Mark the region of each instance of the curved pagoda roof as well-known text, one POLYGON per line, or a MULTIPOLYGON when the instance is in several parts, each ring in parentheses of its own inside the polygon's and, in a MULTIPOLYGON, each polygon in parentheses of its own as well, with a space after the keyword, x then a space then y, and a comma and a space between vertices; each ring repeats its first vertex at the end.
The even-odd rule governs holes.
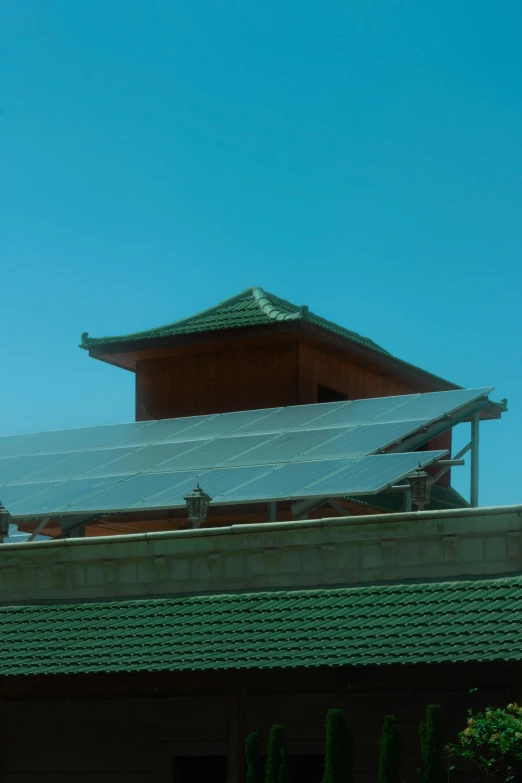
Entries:
POLYGON ((253 286, 211 308, 184 319, 151 329, 120 336, 107 336, 93 339, 86 333, 82 334, 81 347, 87 349, 96 346, 139 340, 144 340, 229 329, 264 325, 290 321, 302 320, 325 329, 331 332, 371 348, 386 355, 391 355, 386 350, 370 339, 336 324, 313 313, 304 305, 298 306, 265 291, 257 286, 253 286))
POLYGON ((92 337, 86 332, 82 334, 80 347, 87 350, 95 349, 93 355, 100 359, 103 354, 123 351, 133 344, 133 350, 144 350, 158 340, 187 337, 227 330, 233 330, 263 326, 276 326, 283 323, 296 322, 325 330, 332 335, 345 340, 354 347, 393 363, 397 368, 422 374, 428 380, 435 381, 436 388, 462 388, 457 385, 393 355, 371 339, 337 324, 314 313, 305 305, 296 305, 272 294, 257 286, 253 286, 211 308, 202 311, 190 317, 148 330, 116 336, 92 337))

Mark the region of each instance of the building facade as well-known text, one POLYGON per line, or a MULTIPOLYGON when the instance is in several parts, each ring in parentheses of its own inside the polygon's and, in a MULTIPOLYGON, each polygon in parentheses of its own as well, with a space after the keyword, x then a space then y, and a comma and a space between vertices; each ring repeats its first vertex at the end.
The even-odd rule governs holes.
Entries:
MULTIPOLYGON (((396 715, 404 741, 402 780, 414 783, 419 761, 418 726, 427 704, 440 703, 448 741, 463 727, 467 709, 522 698, 522 506, 482 508, 452 490, 450 476, 463 460, 450 452, 452 427, 468 422, 477 433, 479 421, 498 418, 507 406, 489 401, 489 390, 465 390, 391 356, 373 342, 258 289, 250 289, 205 313, 146 333, 97 340, 84 335, 82 344, 94 357, 136 372, 136 423, 116 432, 105 427, 0 440, 0 496, 8 517, 25 531, 47 535, 48 541, 0 546, 1 710, 3 724, 0 776, 7 783, 106 783, 182 783, 211 777, 217 783, 243 782, 245 733, 258 731, 264 753, 271 724, 283 723, 295 783, 319 783, 323 775, 324 723, 327 709, 342 707, 354 732, 356 783, 374 780, 378 770, 378 740, 384 714, 396 715), (182 494, 165 489, 184 473, 216 487, 235 470, 243 470, 239 494, 215 493, 208 518, 199 529, 189 529, 182 494), (408 476, 421 460, 434 483, 430 505, 421 513, 407 507, 408 476), (239 440, 263 435, 261 441, 236 453, 255 455, 226 465, 239 440), (247 434, 230 415, 244 410, 256 433, 247 434)), ((471 440, 472 469, 478 467, 478 439, 471 440)), ((466 770, 455 771, 452 780, 468 780, 466 770)))

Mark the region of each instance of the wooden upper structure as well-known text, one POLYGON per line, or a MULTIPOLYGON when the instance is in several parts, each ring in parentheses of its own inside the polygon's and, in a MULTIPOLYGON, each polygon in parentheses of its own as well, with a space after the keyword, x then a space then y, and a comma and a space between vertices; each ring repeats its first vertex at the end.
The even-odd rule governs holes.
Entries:
POLYGON ((155 329, 118 337, 91 338, 85 332, 81 345, 93 357, 136 373, 136 420, 147 420, 322 402, 454 389, 458 386, 393 356, 371 340, 316 315, 303 306, 296 306, 257 287, 253 287, 195 316, 155 329))

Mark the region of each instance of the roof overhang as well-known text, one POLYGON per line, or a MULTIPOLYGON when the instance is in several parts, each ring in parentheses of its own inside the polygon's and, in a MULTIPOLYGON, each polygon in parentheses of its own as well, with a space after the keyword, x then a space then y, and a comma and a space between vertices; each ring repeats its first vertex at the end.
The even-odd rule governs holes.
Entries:
POLYGON ((167 337, 128 340, 85 347, 91 357, 134 372, 138 361, 157 359, 178 354, 199 353, 233 348, 243 341, 255 344, 266 344, 270 342, 303 342, 340 356, 399 383, 407 381, 412 388, 420 392, 458 389, 462 387, 388 354, 302 319, 258 326, 220 330, 167 337))

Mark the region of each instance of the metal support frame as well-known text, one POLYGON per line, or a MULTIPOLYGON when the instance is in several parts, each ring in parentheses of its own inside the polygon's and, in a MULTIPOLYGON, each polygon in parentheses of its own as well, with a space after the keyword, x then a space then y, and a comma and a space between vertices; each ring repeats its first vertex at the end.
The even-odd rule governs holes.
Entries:
POLYGON ((75 516, 65 517, 60 519, 61 534, 54 539, 60 539, 74 537, 85 537, 85 527, 87 523, 94 521, 104 515, 97 514, 95 515, 83 515, 79 517, 75 516), (75 536, 71 536, 71 532, 78 530, 78 534, 75 536))
POLYGON ((268 521, 271 522, 275 522, 277 518, 276 513, 276 501, 270 501, 267 505, 267 513, 268 521))
POLYGON ((311 499, 297 501, 292 504, 291 508, 293 516, 296 521, 308 518, 308 513, 320 507, 326 502, 326 498, 315 498, 311 499))
POLYGON ((350 512, 346 509, 336 500, 333 498, 322 497, 324 498, 315 498, 307 500, 298 501, 292 504, 291 508, 294 519, 296 521, 307 519, 310 512, 315 510, 328 503, 330 505, 344 516, 351 516, 350 512))
POLYGON ((350 512, 349 512, 338 502, 333 498, 329 498, 327 502, 336 510, 340 512, 343 516, 351 516, 350 512))
POLYGON ((76 538, 81 538, 85 537, 86 527, 85 523, 83 522, 78 523, 73 520, 68 522, 66 517, 65 519, 60 519, 59 523, 61 531, 60 537, 69 538, 73 537, 76 538))
POLYGON ((472 445, 470 441, 465 447, 458 452, 452 459, 448 460, 441 460, 436 463, 438 465, 443 465, 442 469, 438 473, 433 476, 433 484, 436 484, 443 475, 454 465, 464 465, 465 461, 460 459, 471 449, 472 445))
POLYGON ((476 415, 480 415, 480 411, 491 404, 486 396, 479 400, 475 400, 449 415, 438 419, 425 427, 412 433, 388 448, 385 449, 385 453, 393 453, 409 451, 413 451, 439 435, 476 415))
POLYGON ((45 517, 40 521, 35 529, 31 534, 27 540, 26 543, 32 542, 44 528, 47 524, 50 521, 51 517, 45 517))
POLYGON ((478 412, 472 415, 471 420, 471 468, 470 491, 470 505, 477 508, 479 500, 479 425, 480 417, 478 412))

